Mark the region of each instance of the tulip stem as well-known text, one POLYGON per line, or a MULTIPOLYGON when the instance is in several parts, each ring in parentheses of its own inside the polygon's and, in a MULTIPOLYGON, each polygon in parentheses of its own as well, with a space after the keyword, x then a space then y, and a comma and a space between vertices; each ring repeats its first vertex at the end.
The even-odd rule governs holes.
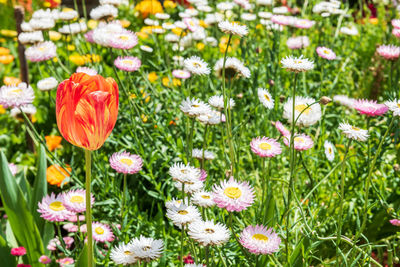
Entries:
POLYGON ((88 255, 88 266, 91 267, 93 266, 93 244, 92 229, 91 198, 91 151, 86 149, 85 148, 85 152, 86 174, 86 217, 87 233, 88 241, 87 239, 88 255))

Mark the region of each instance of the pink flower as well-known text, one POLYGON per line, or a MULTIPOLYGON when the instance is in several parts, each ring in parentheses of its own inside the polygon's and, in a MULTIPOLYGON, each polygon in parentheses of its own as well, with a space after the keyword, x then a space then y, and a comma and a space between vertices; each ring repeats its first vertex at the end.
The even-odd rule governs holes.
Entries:
POLYGON ((113 169, 120 173, 129 174, 134 174, 139 172, 142 168, 143 162, 140 156, 133 154, 128 153, 130 152, 116 152, 109 158, 110 165, 113 169))
POLYGON ((17 166, 15 164, 11 163, 9 163, 8 166, 12 175, 15 176, 17 174, 18 170, 17 166))
POLYGON ((400 55, 400 47, 393 45, 382 45, 377 48, 377 53, 381 56, 388 60, 396 60, 400 55))
POLYGON ((63 224, 63 228, 69 232, 77 232, 78 228, 78 226, 72 223, 68 223, 64 225, 63 224))
POLYGON ((328 60, 332 60, 336 59, 336 55, 331 49, 324 47, 317 47, 316 50, 317 54, 321 57, 328 60))
POLYGON ((50 193, 52 194, 50 195, 45 196, 42 200, 42 202, 39 202, 38 205, 39 209, 37 210, 40 214, 41 212, 41 217, 48 221, 52 221, 61 222, 74 215, 74 213, 66 209, 62 202, 63 201, 61 195, 57 195, 57 197, 54 193, 50 193))
POLYGON ((74 259, 67 257, 68 258, 59 259, 55 261, 60 264, 60 267, 67 266, 65 265, 70 265, 74 263, 74 259))
POLYGON ((292 25, 294 22, 294 18, 289 16, 279 15, 273 15, 270 20, 274 23, 277 24, 285 26, 288 25, 292 25))
POLYGON ((140 67, 141 65, 141 61, 140 59, 136 57, 127 56, 125 57, 117 57, 119 58, 115 59, 114 64, 118 69, 129 72, 137 71, 140 67))
POLYGON ((275 139, 264 137, 258 137, 253 139, 252 140, 250 144, 250 145, 252 152, 256 154, 261 157, 273 157, 277 155, 281 154, 282 150, 280 145, 275 139))
POLYGON ((176 69, 178 70, 172 70, 172 75, 176 78, 182 79, 186 79, 190 77, 191 76, 190 72, 189 72, 185 70, 176 69))
POLYGON ((400 220, 398 219, 393 219, 388 221, 390 222, 390 223, 395 226, 400 226, 400 220))
POLYGON ((250 225, 244 229, 240 235, 240 239, 239 242, 252 253, 259 255, 260 254, 271 254, 279 250, 279 246, 281 242, 281 240, 277 234, 270 228, 260 225, 252 226, 250 225))
POLYGON ((92 30, 88 31, 88 32, 84 34, 84 36, 87 42, 91 43, 95 43, 93 39, 93 30, 92 30))
POLYGON ((393 19, 391 22, 392 26, 397 29, 400 29, 400 19, 393 19))
POLYGON ((212 196, 214 201, 218 207, 223 208, 230 212, 235 211, 241 211, 246 209, 253 204, 254 200, 254 189, 250 186, 248 182, 239 182, 235 180, 232 176, 228 181, 224 181, 218 186, 214 184, 212 196))
POLYGON ((22 256, 26 254, 26 249, 23 247, 19 247, 17 248, 12 248, 11 251, 11 255, 16 256, 22 256))
POLYGON ((200 169, 200 175, 201 173, 199 180, 204 182, 205 181, 207 177, 207 173, 204 169, 200 169))
POLYGON ((39 262, 43 264, 47 264, 51 263, 51 259, 47 256, 46 255, 42 255, 39 259, 39 262))
MULTIPOLYGON (((72 212, 81 213, 85 211, 86 211, 86 190, 80 189, 74 189, 76 190, 71 190, 62 194, 62 202, 66 209, 72 212)), ((91 201, 90 205, 92 206, 93 205, 95 200, 92 194, 91 195, 91 201)))
POLYGON ((114 240, 114 236, 112 231, 108 225, 97 222, 93 222, 92 225, 93 239, 98 242, 107 242, 105 241, 111 242, 114 240))
MULTIPOLYGON (((299 151, 302 151, 310 149, 314 144, 313 140, 308 135, 302 134, 295 134, 294 141, 294 148, 299 151)), ((290 145, 290 134, 286 136, 283 139, 284 144, 289 147, 290 145)))
POLYGON ((400 38, 400 29, 396 28, 393 28, 392 33, 395 37, 400 38))
POLYGON ((132 32, 128 30, 125 30, 122 32, 114 34, 113 38, 110 39, 109 46, 113 48, 120 49, 130 49, 137 45, 138 43, 138 39, 135 33, 132 32))
POLYGON ((31 265, 27 264, 17 264, 17 267, 31 267, 31 265))
POLYGON ((296 19, 294 23, 294 27, 302 29, 307 29, 312 27, 315 23, 316 22, 306 19, 296 19))
POLYGON ((286 136, 290 135, 290 131, 279 121, 276 121, 275 124, 275 126, 280 133, 284 136, 286 136))
POLYGON ((67 220, 71 222, 77 222, 78 219, 79 218, 80 223, 81 222, 85 221, 85 216, 83 215, 79 215, 80 216, 78 217, 79 216, 77 215, 73 215, 69 217, 68 218, 67 220))
POLYGON ((364 114, 371 117, 380 116, 384 114, 388 111, 388 107, 387 106, 383 104, 378 104, 376 101, 372 100, 360 99, 355 101, 354 102, 354 107, 360 114, 364 114))

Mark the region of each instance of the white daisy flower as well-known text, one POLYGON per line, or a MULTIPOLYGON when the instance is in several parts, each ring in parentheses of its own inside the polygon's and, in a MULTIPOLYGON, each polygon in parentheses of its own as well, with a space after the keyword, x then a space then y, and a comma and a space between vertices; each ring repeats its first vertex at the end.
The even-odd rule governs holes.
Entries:
POLYGON ((156 13, 155 16, 156 18, 162 20, 166 20, 170 18, 170 15, 166 13, 156 13))
POLYGON ((148 238, 143 236, 138 237, 140 238, 135 238, 129 242, 129 247, 135 256, 136 259, 141 261, 142 262, 149 262, 156 259, 161 257, 164 249, 164 245, 162 240, 156 240, 152 238, 148 238))
POLYGON ((191 200, 195 204, 202 207, 210 207, 215 205, 214 200, 213 202, 212 194, 208 192, 202 190, 194 193, 191 200))
MULTIPOLYGON (((251 74, 249 69, 246 67, 244 65, 239 59, 232 57, 228 57, 226 58, 225 67, 225 77, 229 79, 236 78, 234 77, 239 77, 250 78, 251 74)), ((214 71, 215 71, 218 77, 222 78, 223 72, 223 68, 224 58, 220 58, 216 63, 214 67, 214 71)))
POLYGON ((53 89, 57 87, 58 86, 58 82, 54 77, 50 77, 38 81, 37 86, 39 90, 44 91, 48 91, 53 89))
POLYGON ((255 14, 249 13, 243 13, 241 16, 242 20, 247 21, 252 21, 256 20, 257 16, 255 14))
POLYGON ((114 21, 106 24, 100 23, 98 27, 93 30, 93 32, 92 37, 94 42, 98 44, 103 46, 108 47, 111 42, 115 37, 115 35, 122 33, 126 31, 119 22, 114 21))
POLYGON ((183 112, 190 117, 197 117, 201 115, 209 113, 211 109, 209 105, 200 100, 194 98, 190 99, 189 97, 182 101, 182 102, 180 106, 181 111, 183 112))
POLYGON ((296 37, 291 37, 287 39, 286 44, 287 45, 289 49, 299 49, 307 47, 310 45, 310 41, 308 37, 306 36, 300 36, 296 37))
MULTIPOLYGON (((198 149, 196 148, 192 150, 192 157, 201 160, 203 157, 203 149, 198 149)), ((207 160, 211 160, 215 159, 216 156, 215 155, 213 152, 206 150, 204 152, 204 159, 207 160)))
POLYGON ((339 128, 347 138, 354 139, 352 140, 362 141, 362 142, 367 140, 369 136, 368 131, 368 130, 361 129, 344 122, 345 123, 340 123, 339 128))
POLYGON ((257 5, 268 6, 273 4, 273 0, 256 0, 256 3, 257 5))
POLYGON ((88 31, 87 30, 87 26, 85 22, 83 21, 81 22, 73 23, 65 25, 58 30, 60 33, 65 34, 75 34, 88 31))
POLYGON ((128 265, 133 264, 137 262, 137 260, 130 244, 122 244, 121 242, 121 244, 117 246, 112 248, 110 255, 111 260, 116 264, 128 265))
MULTIPOLYGON (((318 122, 321 118, 321 108, 319 103, 312 104, 316 102, 315 99, 301 96, 296 96, 295 101, 295 120, 297 120, 296 125, 299 126, 309 126, 313 125, 318 122)), ((293 99, 289 97, 287 101, 284 105, 284 110, 283 117, 288 120, 289 123, 292 123, 293 99)))
POLYGON ((289 71, 296 72, 304 72, 310 70, 314 68, 314 62, 309 60, 309 59, 303 57, 303 55, 299 56, 301 57, 295 57, 289 56, 281 60, 282 67, 289 70, 289 71))
POLYGON ((29 22, 22 22, 21 24, 21 28, 23 32, 30 32, 34 31, 31 26, 29 22))
POLYGON ((358 29, 354 26, 353 25, 350 27, 341 27, 339 31, 344 34, 352 36, 358 35, 359 33, 358 29))
POLYGON ((183 189, 186 194, 192 194, 204 188, 204 184, 203 181, 199 180, 194 180, 190 181, 183 182, 176 181, 174 184, 174 186, 180 191, 182 191, 182 185, 184 185, 183 189))
POLYGON ((125 5, 127 6, 129 5, 129 1, 127 0, 101 0, 99 1, 100 5, 112 5, 117 7, 121 5, 125 5))
POLYGON ((200 213, 199 213, 198 209, 194 206, 188 206, 184 204, 182 204, 178 207, 173 207, 169 209, 167 209, 167 213, 166 216, 177 226, 181 226, 189 224, 201 219, 200 213))
POLYGON ((167 34, 166 34, 164 38, 165 40, 165 41, 173 43, 175 43, 179 42, 180 38, 180 37, 173 33, 169 33, 167 34))
POLYGON ((210 45, 210 46, 215 47, 218 45, 218 41, 213 37, 206 37, 205 42, 210 45))
POLYGON ((234 6, 235 5, 231 2, 221 2, 217 4, 216 7, 218 10, 223 11, 232 10, 234 6))
POLYGON ((241 37, 246 35, 248 34, 248 30, 246 25, 240 25, 240 24, 236 22, 224 21, 220 21, 218 25, 221 31, 227 34, 237 35, 241 37))
POLYGON ((268 90, 263 88, 258 88, 258 97, 261 103, 268 109, 273 109, 274 105, 274 100, 268 90))
POLYGON ((179 208, 181 204, 186 203, 188 203, 188 199, 186 197, 184 201, 180 199, 171 198, 173 199, 168 201, 165 204, 165 205, 167 209, 171 209, 172 207, 179 208))
POLYGON ((209 221, 196 221, 192 223, 188 226, 188 233, 189 237, 195 240, 201 245, 205 246, 212 245, 221 245, 229 241, 230 236, 230 232, 228 230, 226 226, 220 223, 215 223, 211 220, 209 221))
POLYGON ((34 115, 35 115, 37 111, 36 107, 34 105, 30 104, 25 104, 27 105, 23 105, 17 108, 17 107, 12 108, 10 111, 10 116, 17 118, 17 115, 21 114, 21 109, 25 114, 34 115))
MULTIPOLYGON (((209 104, 219 110, 225 109, 224 108, 224 100, 222 95, 215 95, 211 97, 210 97, 208 101, 209 104)), ((231 110, 235 105, 235 101, 234 100, 230 98, 229 101, 229 103, 227 103, 227 107, 228 105, 231 110)))
POLYGON ((204 12, 208 13, 213 11, 213 8, 207 5, 198 5, 197 7, 198 11, 204 12))
POLYGON ((201 123, 211 125, 216 125, 222 122, 225 122, 225 115, 222 113, 218 111, 211 110, 207 113, 199 116, 197 118, 201 123))
POLYGON ((174 24, 170 22, 166 22, 162 23, 162 28, 164 28, 166 30, 171 30, 176 28, 175 24, 174 24))
POLYGON ((274 7, 272 11, 272 13, 277 14, 285 14, 289 13, 289 11, 287 7, 285 6, 281 6, 277 7, 274 7))
POLYGON ((325 153, 326 156, 329 161, 333 161, 335 157, 335 154, 334 145, 330 142, 326 140, 324 143, 325 153))
POLYGON ((140 48, 141 50, 146 52, 151 53, 153 52, 153 48, 149 47, 151 46, 141 45, 140 48))
POLYGON ((92 68, 86 67, 79 67, 76 69, 76 73, 85 73, 91 76, 97 75, 98 74, 96 70, 92 68))
POLYGON ((393 116, 400 116, 400 100, 394 99, 396 100, 390 101, 386 101, 385 104, 389 109, 389 110, 393 112, 393 116))
POLYGON ((90 11, 90 17, 95 20, 99 20, 103 19, 114 18, 118 16, 118 9, 112 5, 101 5, 95 8, 90 11))
POLYGON ((269 19, 271 18, 273 14, 271 12, 267 12, 262 11, 258 12, 258 16, 261 18, 265 19, 269 19))
POLYGON ((23 44, 30 44, 34 43, 43 42, 44 41, 42 32, 40 31, 33 31, 31 32, 21 32, 18 36, 18 40, 23 44))
POLYGON ((40 19, 31 19, 29 22, 30 25, 33 30, 48 30, 54 27, 55 26, 55 22, 54 19, 50 18, 42 18, 40 19))
POLYGON ((349 108, 353 108, 356 100, 345 95, 336 95, 333 97, 333 101, 345 106, 347 106, 349 108))
POLYGON ((197 56, 192 56, 192 57, 185 59, 183 63, 185 68, 193 74, 200 75, 208 75, 210 72, 210 68, 209 68, 207 63, 204 60, 197 56))
POLYGON ((18 85, 6 86, 2 86, 0 89, 0 105, 1 105, 5 108, 11 107, 15 107, 17 108, 23 105, 32 104, 35 97, 34 92, 31 86, 29 84, 29 86, 25 83, 19 83, 18 85))
POLYGON ((179 162, 172 165, 169 169, 169 173, 174 181, 184 182, 190 182, 199 180, 201 176, 201 173, 199 169, 195 167, 188 165, 183 164, 185 163, 179 162))
POLYGON ((74 20, 72 19, 78 18, 78 14, 77 11, 73 10, 69 10, 67 11, 63 11, 59 13, 59 19, 65 21, 74 20))

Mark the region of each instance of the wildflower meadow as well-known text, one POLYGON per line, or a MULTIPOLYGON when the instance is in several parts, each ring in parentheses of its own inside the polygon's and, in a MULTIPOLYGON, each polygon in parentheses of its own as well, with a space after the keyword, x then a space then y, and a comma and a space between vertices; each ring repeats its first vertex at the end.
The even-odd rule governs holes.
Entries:
POLYGON ((0 267, 82 266, 176 266, 181 267, 282 266, 400 266, 400 65, 400 2, 395 0, 323 1, 313 0, 146 0, 0 0, 0 267))

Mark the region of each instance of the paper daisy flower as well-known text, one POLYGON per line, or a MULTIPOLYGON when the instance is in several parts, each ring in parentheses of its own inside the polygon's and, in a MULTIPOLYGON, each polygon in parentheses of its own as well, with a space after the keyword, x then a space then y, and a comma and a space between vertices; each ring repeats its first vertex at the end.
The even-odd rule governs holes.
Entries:
POLYGON ((114 240, 114 236, 112 231, 108 225, 100 223, 101 222, 93 222, 92 225, 93 239, 98 242, 102 242, 103 243, 107 241, 107 242, 111 242, 114 240))
POLYGON ((250 225, 244 229, 240 235, 240 240, 239 238, 240 243, 252 253, 257 255, 262 254, 271 254, 279 250, 279 245, 280 247, 281 240, 277 234, 270 228, 266 228, 268 227, 260 225, 252 226, 250 225))
POLYGON ((393 45, 382 45, 377 48, 377 53, 381 56, 388 60, 395 60, 399 58, 400 54, 400 47, 393 45))
POLYGON ((329 161, 333 161, 335 157, 335 152, 334 145, 330 142, 326 140, 324 143, 325 154, 327 158, 329 161))
POLYGON ((228 231, 227 227, 220 223, 214 223, 212 220, 208 221, 199 221, 192 222, 188 227, 188 233, 189 237, 193 239, 201 245, 203 246, 216 245, 221 245, 229 241, 230 235, 229 231, 228 231))
POLYGON ((140 48, 141 50, 148 53, 152 53, 153 52, 153 48, 149 46, 143 45, 141 45, 140 48))
POLYGON ((333 60, 336 59, 336 55, 331 49, 324 47, 317 47, 316 50, 317 54, 322 58, 329 60, 333 60))
POLYGON ((135 33, 132 32, 128 30, 125 30, 121 32, 116 34, 115 34, 114 38, 110 39, 109 46, 116 49, 130 49, 137 45, 138 43, 138 38, 135 33))
POLYGON ((260 101, 263 105, 265 107, 268 109, 272 109, 274 106, 274 100, 268 90, 263 88, 258 88, 258 97, 260 101))
MULTIPOLYGON (((224 100, 222 95, 215 95, 211 97, 210 97, 208 101, 209 104, 215 108, 219 110, 223 110, 224 108, 224 100)), ((235 101, 234 100, 230 98, 229 101, 229 103, 227 103, 227 108, 228 106, 231 110, 235 105, 235 101)))
POLYGON ((17 174, 18 170, 17 166, 15 164, 11 163, 9 163, 8 166, 12 175, 15 176, 17 174))
POLYGON ((286 136, 290 135, 290 131, 279 121, 276 121, 275 124, 275 126, 280 133, 284 136, 286 136))
POLYGON ((98 74, 96 70, 92 68, 86 67, 79 67, 76 69, 76 73, 85 73, 91 76, 97 75, 98 74))
MULTIPOLYGON (((250 78, 251 74, 249 69, 246 67, 244 65, 239 59, 232 57, 228 57, 226 58, 225 67, 225 76, 227 79, 231 79, 237 77, 239 77, 250 78)), ((222 78, 223 74, 223 68, 224 58, 220 58, 216 63, 214 67, 215 72, 218 77, 222 78)))
POLYGON ((174 184, 177 189, 181 191, 182 189, 182 184, 184 184, 184 188, 183 188, 185 193, 192 194, 204 188, 204 182, 199 179, 200 180, 196 180, 184 182, 183 183, 178 181, 177 180, 174 184))
POLYGON ((197 56, 193 56, 184 60, 183 64, 186 70, 190 71, 192 74, 197 75, 206 75, 210 74, 210 68, 209 68, 207 63, 204 60, 197 56))
POLYGON ((179 208, 181 204, 186 203, 188 203, 188 199, 186 197, 184 201, 180 199, 171 198, 173 199, 168 201, 165 204, 165 205, 167 209, 171 209, 172 207, 179 208))
MULTIPOLYGON (((62 202, 66 209, 72 212, 81 213, 85 211, 86 211, 86 201, 85 197, 86 191, 82 189, 74 189, 76 190, 71 190, 67 192, 62 194, 62 202)), ((94 199, 93 195, 91 195, 91 206, 93 205, 95 200, 94 199)))
POLYGON ((127 57, 117 57, 119 58, 115 59, 114 64, 118 69, 129 72, 137 71, 140 67, 141 65, 141 61, 139 58, 130 56, 125 56, 127 57))
POLYGON ((48 78, 43 79, 39 81, 38 80, 37 86, 39 90, 44 91, 48 91, 53 89, 57 87, 58 86, 58 82, 54 77, 50 77, 48 78))
POLYGON ((306 36, 300 36, 296 37, 291 37, 287 39, 286 44, 287 45, 289 49, 299 49, 304 48, 309 46, 310 44, 309 38, 306 36))
POLYGON ((190 117, 196 117, 202 115, 207 114, 211 112, 211 110, 210 106, 202 101, 195 98, 189 98, 189 97, 182 101, 182 102, 180 106, 181 111, 183 112, 190 117))
POLYGON ((181 226, 189 224, 195 221, 200 220, 201 216, 198 210, 195 206, 188 206, 184 204, 182 204, 178 207, 172 206, 171 208, 167 210, 167 212, 166 216, 177 226, 181 226))
POLYGON ((38 261, 40 262, 38 263, 47 264, 51 263, 51 259, 47 256, 45 255, 41 255, 43 256, 40 256, 38 261))
POLYGON ((209 112, 202 114, 196 118, 201 122, 201 123, 209 125, 216 125, 226 121, 225 119, 226 119, 224 114, 218 111, 210 110, 209 111, 209 112))
POLYGON ((316 22, 306 19, 296 19, 294 22, 293 26, 300 29, 307 29, 312 27, 315 23, 316 22))
POLYGON ((236 22, 222 21, 218 23, 218 26, 221 31, 227 34, 229 34, 236 35, 241 37, 246 35, 248 34, 248 30, 246 25, 241 25, 238 23, 236 22))
POLYGON ((124 244, 122 243, 117 246, 113 247, 110 254, 110 257, 113 262, 118 265, 120 264, 124 265, 128 265, 136 263, 137 261, 131 245, 129 244, 124 244))
MULTIPOLYGON (((307 150, 313 147, 314 143, 312 139, 308 135, 302 134, 295 134, 294 137, 294 149, 301 151, 307 150)), ((290 134, 286 136, 284 136, 283 141, 286 146, 290 147, 290 141, 291 137, 290 134)))
POLYGON ((19 83, 18 85, 4 86, 3 85, 0 89, 0 105, 1 105, 5 108, 11 107, 15 107, 17 108, 25 105, 32 104, 33 101, 35 97, 34 92, 31 86, 29 84, 29 86, 25 83, 19 83))
POLYGON ((251 7, 251 3, 250 5, 249 0, 234 0, 235 3, 245 10, 249 10, 251 7))
POLYGON ((391 20, 391 23, 394 28, 400 29, 400 19, 395 19, 391 20))
POLYGON ((54 222, 59 222, 63 221, 67 219, 71 216, 75 214, 74 213, 66 209, 62 202, 63 200, 61 195, 56 196, 53 192, 51 195, 47 195, 41 200, 43 201, 38 203, 38 210, 37 210, 41 215, 39 216, 45 219, 45 220, 54 222))
POLYGON ((205 181, 207 177, 207 173, 204 169, 200 169, 200 173, 201 173, 199 180, 204 182, 205 181))
POLYGON ((398 219, 392 219, 388 221, 390 222, 390 223, 395 226, 400 226, 400 220, 398 219))
MULTIPOLYGON (((203 158, 203 149, 193 149, 192 152, 192 157, 197 159, 202 160, 203 158)), ((204 152, 204 159, 207 160, 211 160, 215 159, 216 156, 215 155, 213 152, 206 150, 204 152)))
POLYGON ((392 29, 392 33, 395 37, 400 38, 400 29, 394 28, 392 29))
POLYGON ((368 130, 361 129, 357 127, 351 125, 345 122, 339 124, 339 128, 346 137, 354 140, 361 141, 363 142, 367 140, 369 136, 368 131, 368 130))
POLYGON ((290 71, 295 72, 303 72, 308 71, 314 68, 314 63, 308 59, 303 57, 303 55, 299 56, 301 57, 295 57, 289 56, 281 60, 282 67, 290 71))
POLYGON ((355 36, 359 34, 359 33, 358 29, 354 26, 349 26, 351 27, 342 27, 339 29, 340 33, 347 34, 345 35, 355 36))
POLYGON ((172 70, 172 74, 175 78, 182 79, 186 79, 190 78, 191 75, 189 71, 183 70, 176 69, 178 70, 172 70))
POLYGON ((113 169, 120 173, 129 174, 134 174, 139 172, 142 168, 143 161, 142 160, 140 156, 133 154, 128 153, 130 152, 116 152, 109 158, 110 165, 113 169))
POLYGON ((261 157, 273 157, 277 155, 281 154, 282 150, 280 145, 275 139, 264 137, 258 137, 253 139, 252 140, 250 144, 250 145, 252 152, 256 154, 261 157))
POLYGON ((361 99, 359 100, 354 101, 354 107, 360 114, 364 114, 370 117, 380 116, 386 113, 388 109, 387 105, 382 104, 378 104, 376 100, 372 100, 361 99))
POLYGON ((189 165, 185 165, 184 163, 179 162, 172 165, 169 169, 169 173, 174 181, 185 182, 190 182, 199 180, 201 174, 199 169, 195 167, 189 165))
POLYGON ((354 105, 356 100, 345 95, 336 95, 333 97, 333 101, 345 106, 349 108, 354 108, 354 105))
POLYGON ((390 101, 386 101, 385 104, 387 106, 389 110, 393 112, 393 116, 400 116, 400 100, 394 99, 396 100, 390 101))
MULTIPOLYGON (((306 97, 296 96, 295 99, 295 120, 297 119, 296 126, 309 126, 313 125, 318 122, 321 118, 321 107, 319 103, 315 103, 315 99, 306 97)), ((289 123, 292 123, 293 107, 293 99, 290 97, 284 105, 283 117, 288 120, 289 123)))
POLYGON ((221 208, 225 208, 228 212, 237 211, 241 211, 246 209, 252 205, 254 201, 254 189, 250 186, 248 182, 239 182, 235 180, 232 176, 228 181, 224 181, 219 185, 213 185, 213 199, 217 206, 221 208))
POLYGON ((193 203, 199 206, 204 207, 210 207, 215 205, 214 200, 213 202, 212 194, 203 190, 202 190, 193 194, 192 199, 191 199, 193 203))
POLYGON ((33 62, 39 62, 48 60, 53 58, 57 56, 56 49, 56 47, 54 43, 50 41, 46 41, 35 45, 30 47, 25 50, 25 55, 27 59, 33 62))
POLYGON ((60 267, 65 267, 73 265, 75 261, 74 260, 73 258, 67 257, 65 258, 64 258, 56 260, 57 263, 59 263, 60 267))
POLYGON ((149 262, 156 259, 161 257, 164 249, 164 245, 162 240, 156 240, 152 238, 148 238, 143 236, 138 237, 140 238, 136 238, 132 239, 129 243, 129 246, 131 250, 134 254, 136 259, 141 261, 142 262, 149 262))
POLYGON ((118 9, 115 7, 111 5, 101 5, 97 7, 92 9, 90 12, 90 17, 95 20, 99 20, 103 19, 114 18, 118 16, 118 9))
POLYGON ((18 36, 18 40, 23 44, 32 44, 44 41, 42 32, 40 31, 34 31, 32 32, 21 32, 18 36))

